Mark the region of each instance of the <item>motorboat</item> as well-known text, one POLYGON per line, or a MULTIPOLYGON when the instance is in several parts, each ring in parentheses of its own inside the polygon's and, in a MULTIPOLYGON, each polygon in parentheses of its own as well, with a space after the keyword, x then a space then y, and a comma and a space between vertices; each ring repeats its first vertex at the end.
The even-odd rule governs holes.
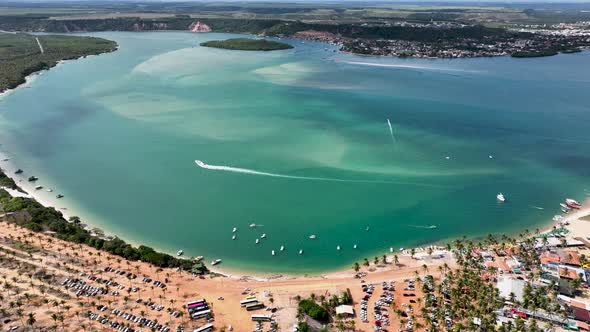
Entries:
POLYGON ((178 250, 176 254, 178 256, 182 256, 184 254, 183 250, 178 250))
POLYGON ((501 193, 500 192, 497 196, 497 200, 501 202, 505 202, 506 200, 505 196, 501 193))
POLYGON ((216 259, 211 262, 212 267, 213 265, 217 265, 217 264, 221 263, 222 260, 220 259, 216 259))
POLYGON ((579 209, 581 208, 581 204, 575 200, 573 199, 568 198, 565 200, 565 204, 570 208, 579 209))
POLYGON ((309 239, 316 239, 316 235, 311 235, 310 234, 309 239))

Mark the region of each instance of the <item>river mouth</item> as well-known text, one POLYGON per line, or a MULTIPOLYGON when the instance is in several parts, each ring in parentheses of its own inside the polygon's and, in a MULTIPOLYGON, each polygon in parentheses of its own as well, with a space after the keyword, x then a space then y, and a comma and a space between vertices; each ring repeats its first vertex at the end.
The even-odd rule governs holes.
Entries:
MULTIPOLYGON (((214 49, 197 46, 205 40, 237 37, 231 34, 194 34, 182 32, 110 33, 90 34, 118 41, 118 52, 68 62, 37 77, 30 87, 16 90, 0 101, 0 150, 11 158, 11 164, 24 170, 22 180, 33 174, 40 177, 39 183, 65 195, 57 207, 82 217, 83 221, 137 244, 145 244, 173 254, 182 249, 186 256, 206 255, 206 261, 222 258, 221 268, 269 273, 305 274, 333 270, 404 247, 419 246, 462 236, 477 237, 492 233, 507 233, 540 227, 560 210, 558 203, 566 197, 583 199, 588 185, 587 153, 590 149, 590 132, 583 126, 590 118, 586 96, 589 86, 588 52, 522 61, 509 58, 454 60, 408 60, 362 57, 338 53, 320 43, 289 41, 295 49, 264 53, 214 49), (500 204, 495 197, 502 191, 507 201, 500 204), (210 167, 201 168, 195 159, 210 167)), ((38 192, 39 196, 55 197, 55 193, 38 192)))

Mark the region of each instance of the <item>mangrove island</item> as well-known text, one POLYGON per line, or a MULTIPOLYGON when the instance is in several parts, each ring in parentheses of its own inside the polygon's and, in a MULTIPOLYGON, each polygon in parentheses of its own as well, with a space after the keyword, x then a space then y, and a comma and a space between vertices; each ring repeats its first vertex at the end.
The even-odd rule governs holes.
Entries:
POLYGON ((257 51, 268 51, 290 49, 294 46, 285 43, 261 39, 237 38, 232 39, 222 40, 214 40, 201 43, 200 45, 206 47, 210 47, 217 48, 234 50, 257 51))

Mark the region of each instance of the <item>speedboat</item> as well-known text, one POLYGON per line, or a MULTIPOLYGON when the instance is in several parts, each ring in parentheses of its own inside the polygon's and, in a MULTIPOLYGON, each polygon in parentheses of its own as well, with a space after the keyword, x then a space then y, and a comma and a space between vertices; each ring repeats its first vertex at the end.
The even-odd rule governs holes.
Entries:
POLYGON ((254 223, 253 223, 248 226, 251 228, 255 228, 257 225, 254 223))
POLYGON ((205 163, 199 160, 195 160, 195 162, 198 166, 203 168, 207 166, 205 163))
POLYGON ((234 233, 238 230, 237 229, 235 226, 232 230, 233 234, 234 233))
POLYGON ((61 194, 57 194, 59 195, 56 195, 56 198, 60 199, 58 198, 62 198, 65 196, 61 194))
POLYGON ((299 255, 302 255, 304 253, 303 249, 300 249, 299 251, 299 255))
POLYGON ((257 245, 259 243, 260 239, 257 238, 255 242, 257 245))
POLYGON ((266 233, 264 233, 261 235, 261 239, 267 238, 266 237, 266 233))
POLYGON ((182 256, 184 252, 182 251, 184 250, 178 250, 176 254, 178 256, 182 256))
POLYGON ((232 237, 232 240, 235 240, 236 238, 236 236, 234 234, 232 237))
POLYGON ((310 234, 309 239, 316 239, 316 235, 311 235, 310 234))
POLYGON ((284 246, 282 245, 281 244, 280 251, 284 251, 284 246))
POLYGON ((219 264, 222 260, 220 259, 216 259, 212 261, 211 264, 211 265, 215 265, 219 264))
POLYGON ((45 190, 48 192, 53 192, 53 189, 49 188, 45 190))
POLYGON ((568 198, 568 199, 565 200, 566 205, 570 208, 579 209, 580 209, 581 205, 580 203, 573 199, 568 198))
POLYGON ((340 248, 339 244, 336 248, 336 250, 341 250, 341 246, 340 248))
POLYGON ((391 252, 389 253, 393 253, 394 250, 393 247, 390 247, 389 251, 391 252))
POLYGON ((353 246, 353 249, 357 249, 357 245, 355 243, 353 246))
POLYGON ((273 257, 275 254, 275 250, 272 250, 271 253, 273 257))
POLYGON ((15 174, 19 174, 23 173, 23 170, 21 169, 19 169, 15 171, 15 174))
POLYGON ((501 202, 505 202, 506 200, 505 196, 501 193, 500 192, 497 196, 497 200, 501 202))
POLYGON ((370 231, 368 230, 370 229, 368 225, 365 229, 365 231, 370 231))
POLYGON ((38 180, 38 177, 34 176, 30 176, 28 179, 28 181, 33 182, 38 180))
POLYGON ((43 186, 37 186, 36 185, 35 190, 39 190, 43 188, 43 186))

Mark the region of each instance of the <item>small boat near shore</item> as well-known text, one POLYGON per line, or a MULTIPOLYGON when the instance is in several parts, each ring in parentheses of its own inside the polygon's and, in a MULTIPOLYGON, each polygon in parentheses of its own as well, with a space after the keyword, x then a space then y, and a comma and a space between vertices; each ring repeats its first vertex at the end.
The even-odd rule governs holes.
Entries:
POLYGON ((21 169, 19 169, 15 171, 15 174, 22 174, 23 172, 23 170, 21 169))
POLYGON ((204 258, 204 256, 197 256, 195 259, 196 262, 199 262, 203 260, 204 258))
POLYGON ((182 256, 184 254, 183 250, 178 250, 176 254, 178 256, 182 256))
POLYGON ((38 180, 39 178, 35 176, 30 176, 28 179, 29 182, 33 182, 38 180))
POLYGON ((53 192, 53 189, 49 188, 47 188, 46 191, 49 192, 53 192))
POLYGON ((218 264, 221 263, 222 260, 220 259, 216 259, 212 261, 211 264, 213 266, 218 264))
POLYGON ((569 198, 568 197, 565 201, 565 203, 567 206, 567 207, 575 209, 579 209, 581 208, 581 204, 577 201, 573 199, 569 198))
POLYGON ((43 188, 43 186, 39 186, 41 185, 37 186, 36 185, 35 190, 39 190, 43 188))
POLYGON ((64 195, 60 194, 56 195, 56 199, 57 197, 59 199, 64 197, 64 195))

